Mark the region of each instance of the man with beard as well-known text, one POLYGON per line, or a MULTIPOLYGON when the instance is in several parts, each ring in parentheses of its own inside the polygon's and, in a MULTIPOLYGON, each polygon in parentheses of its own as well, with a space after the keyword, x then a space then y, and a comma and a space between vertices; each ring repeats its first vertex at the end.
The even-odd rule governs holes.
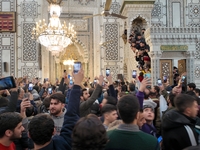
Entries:
POLYGON ((15 150, 16 148, 16 147, 13 141, 22 137, 22 132, 24 129, 24 127, 22 125, 22 118, 19 114, 15 113, 7 112, 9 113, 4 113, 0 115, 0 146, 0 150, 15 150))
POLYGON ((87 89, 82 89, 80 99, 80 117, 84 117, 91 113, 91 107, 96 100, 99 96, 102 91, 102 83, 103 85, 104 78, 101 74, 99 77, 99 83, 97 84, 95 89, 91 96, 89 95, 91 94, 89 94, 87 89))
POLYGON ((60 93, 54 93, 56 94, 52 94, 50 97, 50 114, 54 122, 56 131, 56 134, 59 135, 62 127, 63 125, 64 120, 64 116, 67 110, 66 110, 65 106, 65 102, 60 93))

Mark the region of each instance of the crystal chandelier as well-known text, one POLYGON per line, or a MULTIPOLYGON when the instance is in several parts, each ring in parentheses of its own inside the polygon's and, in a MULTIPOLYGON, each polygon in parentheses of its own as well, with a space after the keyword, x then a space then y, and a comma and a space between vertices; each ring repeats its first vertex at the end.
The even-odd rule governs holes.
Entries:
POLYGON ((62 0, 46 0, 50 3, 49 7, 50 17, 48 26, 45 22, 45 20, 37 22, 35 28, 33 28, 32 34, 32 38, 37 39, 37 40, 40 44, 44 46, 50 51, 52 51, 52 54, 55 54, 65 50, 63 49, 76 40, 76 33, 74 29, 73 30, 73 25, 70 24, 67 26, 65 21, 62 25, 59 18, 59 17, 61 13, 61 9, 60 5, 62 0))

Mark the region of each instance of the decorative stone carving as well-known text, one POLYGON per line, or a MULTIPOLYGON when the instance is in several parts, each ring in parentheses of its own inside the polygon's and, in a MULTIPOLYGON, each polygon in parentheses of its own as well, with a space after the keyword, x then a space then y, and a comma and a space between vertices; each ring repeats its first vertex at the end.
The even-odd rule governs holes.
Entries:
POLYGON ((36 67, 22 67, 22 72, 23 76, 28 76, 28 78, 33 78, 38 77, 38 68, 36 67))
POLYGON ((36 40, 33 40, 32 37, 31 33, 33 28, 34 26, 35 28, 35 23, 23 23, 23 40, 22 38, 23 42, 22 40, 23 46, 23 61, 37 61, 37 51, 36 46, 37 48, 36 40))
POLYGON ((88 21, 87 20, 79 19, 72 19, 71 18, 70 23, 74 25, 74 30, 77 31, 88 31, 88 21))
POLYGON ((195 70, 195 76, 196 78, 200 78, 200 66, 199 68, 200 64, 198 65, 196 65, 195 70))
POLYGON ((119 58, 119 51, 118 53, 119 49, 119 24, 117 23, 109 23, 105 24, 105 42, 109 41, 111 42, 107 43, 105 52, 106 56, 106 60, 118 60, 119 58))
MULTIPOLYGON (((2 61, 1 57, 5 57, 7 56, 2 56, 2 50, 10 50, 10 73, 13 74, 15 73, 15 63, 16 65, 15 60, 15 34, 13 33, 1 33, 0 36, 0 71, 1 69, 2 67, 2 61), (9 40, 9 42, 5 43, 5 44, 4 46, 3 42, 4 44, 3 39, 9 40)), ((1 71, 0 72, 0 76, 2 76, 2 71, 1 71)))
POLYGON ((23 2, 21 5, 21 9, 22 7, 21 12, 21 17, 26 18, 37 18, 38 16, 38 3, 34 1, 30 1, 32 2, 23 2))
POLYGON ((15 8, 16 4, 16 0, 1 0, 0 3, 0 9, 2 12, 2 2, 10 2, 10 11, 14 11, 12 12, 16 11, 15 8))
POLYGON ((200 59, 200 42, 199 40, 196 44, 196 48, 195 59, 200 59))
MULTIPOLYGON (((119 14, 120 12, 121 5, 117 2, 115 1, 116 2, 112 2, 112 4, 110 8, 110 12, 111 11, 114 13, 119 14)), ((112 18, 117 18, 112 16, 108 16, 104 18, 107 18, 105 19, 112 18)), ((105 8, 105 3, 103 5, 105 8)))
POLYGON ((153 9, 151 14, 152 18, 162 18, 163 14, 162 10, 163 12, 162 8, 163 10, 163 6, 162 2, 156 2, 154 5, 153 9))
POLYGON ((191 19, 199 19, 200 17, 200 4, 198 3, 189 3, 188 6, 188 10, 189 8, 188 13, 189 11, 188 17, 191 19))

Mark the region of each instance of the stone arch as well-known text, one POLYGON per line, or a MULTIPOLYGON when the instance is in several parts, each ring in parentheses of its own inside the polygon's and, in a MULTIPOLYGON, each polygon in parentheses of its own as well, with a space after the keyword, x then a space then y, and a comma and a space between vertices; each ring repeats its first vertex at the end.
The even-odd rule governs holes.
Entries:
POLYGON ((84 62, 87 63, 89 62, 89 54, 88 50, 85 45, 81 40, 77 40, 74 44, 77 48, 79 52, 79 54, 83 56, 84 62))
POLYGON ((144 28, 146 29, 148 27, 148 23, 147 18, 141 15, 137 15, 136 17, 135 15, 131 22, 131 27, 132 25, 131 30, 132 31, 137 30, 139 33, 143 27, 144 28))

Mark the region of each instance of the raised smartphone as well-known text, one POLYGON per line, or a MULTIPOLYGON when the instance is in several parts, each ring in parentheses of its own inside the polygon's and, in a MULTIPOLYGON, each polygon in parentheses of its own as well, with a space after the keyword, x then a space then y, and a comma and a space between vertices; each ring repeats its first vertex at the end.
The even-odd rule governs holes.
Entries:
POLYGON ((81 62, 74 62, 74 73, 77 74, 81 68, 81 62))

